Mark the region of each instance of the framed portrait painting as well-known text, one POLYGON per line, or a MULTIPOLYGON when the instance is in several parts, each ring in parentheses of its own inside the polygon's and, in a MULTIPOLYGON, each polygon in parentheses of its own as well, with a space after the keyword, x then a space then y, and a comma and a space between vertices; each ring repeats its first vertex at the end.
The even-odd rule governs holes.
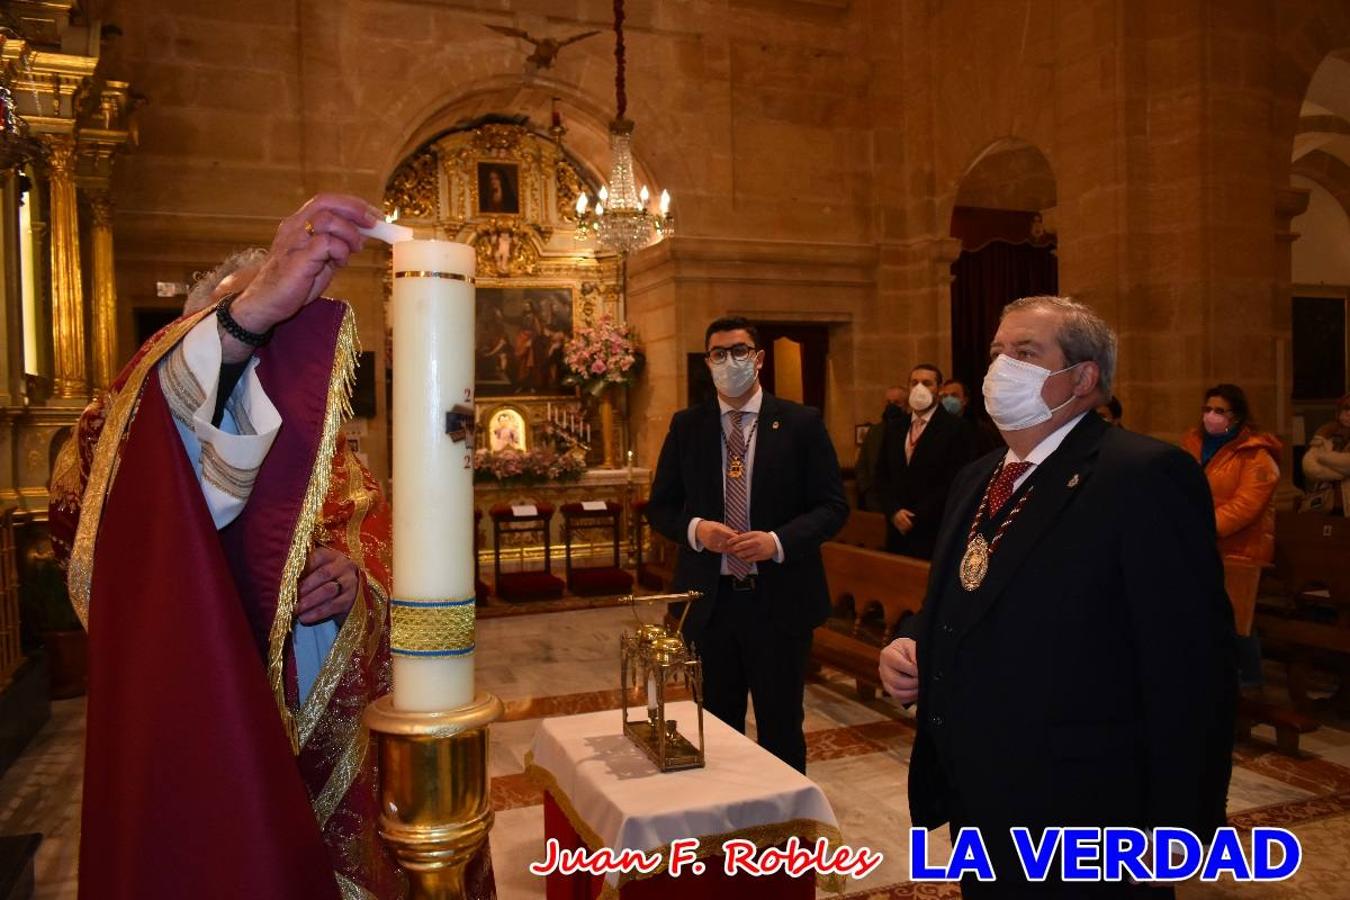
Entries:
POLYGON ((477 165, 478 213, 513 214, 520 214, 519 185, 519 167, 516 163, 480 161, 477 165))
POLYGON ((476 381, 478 397, 569 394, 574 389, 562 383, 566 371, 562 349, 573 333, 573 290, 569 287, 540 287, 518 288, 479 286, 476 292, 476 381))

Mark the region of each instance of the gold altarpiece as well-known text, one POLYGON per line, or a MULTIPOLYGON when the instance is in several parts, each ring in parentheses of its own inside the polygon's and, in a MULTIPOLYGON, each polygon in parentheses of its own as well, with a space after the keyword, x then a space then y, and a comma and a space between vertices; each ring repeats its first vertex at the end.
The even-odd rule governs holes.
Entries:
MULTIPOLYGON (((646 497, 650 470, 628 467, 600 469, 600 412, 562 382, 561 347, 574 328, 605 314, 622 321, 624 314, 619 258, 597 255, 593 245, 576 241, 576 200, 582 190, 594 198, 600 182, 585 164, 571 156, 558 136, 538 133, 527 123, 487 123, 446 133, 422 146, 401 163, 390 178, 384 197, 385 212, 424 235, 471 244, 477 253, 476 445, 494 450, 507 445, 528 451, 542 442, 584 447, 590 468, 577 480, 526 485, 479 481, 475 487, 475 505, 485 514, 495 504, 547 501, 557 505, 572 501, 615 499, 631 509, 631 501, 646 497)), ((536 563, 543 546, 514 544, 503 556, 503 568, 536 563)), ((583 564, 593 548, 599 557, 609 550, 607 543, 573 542, 583 564)), ((626 422, 618 416, 616 442, 619 449, 630 446, 626 422)), ((491 560, 491 527, 484 527, 482 559, 491 560)), ((385 345, 391 371, 397 368, 396 348, 385 345)), ((555 557, 560 555, 559 517, 554 518, 555 557)), ((625 514, 625 550, 632 518, 625 514)), ((386 284, 386 312, 391 286, 386 284)))
POLYGON ((78 21, 73 0, 57 2, 14 2, 9 4, 24 33, 0 40, 0 66, 17 108, 41 152, 21 159, 8 159, 0 180, 0 204, 5 315, 0 337, 0 449, 14 461, 0 468, 0 504, 19 507, 34 519, 45 520, 51 453, 93 394, 112 380, 119 362, 115 339, 115 291, 111 180, 115 158, 136 142, 135 112, 142 102, 126 82, 109 79, 100 61, 105 38, 99 21, 78 21))

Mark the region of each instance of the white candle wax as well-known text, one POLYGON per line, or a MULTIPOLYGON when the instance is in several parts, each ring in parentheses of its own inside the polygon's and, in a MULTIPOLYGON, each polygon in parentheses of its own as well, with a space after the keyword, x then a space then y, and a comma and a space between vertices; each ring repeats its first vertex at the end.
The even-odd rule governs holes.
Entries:
POLYGON ((412 228, 398 225, 387 221, 378 221, 370 228, 358 227, 358 232, 367 237, 372 237, 390 244, 414 240, 414 233, 412 228))
MULTIPOLYGON (((431 240, 397 242, 393 248, 392 334, 397 362, 393 372, 393 584, 395 601, 440 602, 473 598, 473 481, 471 450, 467 442, 453 440, 446 430, 446 414, 458 404, 471 404, 474 379, 474 249, 462 244, 431 240)), ((413 711, 440 711, 468 705, 474 698, 473 652, 457 655, 393 655, 393 703, 398 709, 413 711)))

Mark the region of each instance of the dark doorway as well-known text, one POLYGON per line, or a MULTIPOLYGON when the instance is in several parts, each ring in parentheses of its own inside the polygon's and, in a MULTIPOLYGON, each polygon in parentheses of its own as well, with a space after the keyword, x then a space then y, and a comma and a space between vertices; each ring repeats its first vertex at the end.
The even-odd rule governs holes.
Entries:
POLYGON ((761 374, 762 385, 768 392, 796 400, 825 413, 827 364, 829 339, 829 325, 792 322, 757 322, 760 342, 765 351, 765 361, 761 374), (785 353, 790 354, 790 358, 779 358, 785 353))

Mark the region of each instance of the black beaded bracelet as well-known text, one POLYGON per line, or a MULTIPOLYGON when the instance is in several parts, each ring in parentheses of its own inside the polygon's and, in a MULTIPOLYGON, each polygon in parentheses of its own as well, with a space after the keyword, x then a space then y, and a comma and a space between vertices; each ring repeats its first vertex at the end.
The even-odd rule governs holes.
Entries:
POLYGON ((220 300, 216 308, 216 313, 220 323, 227 333, 241 342, 255 348, 263 345, 269 340, 272 334, 272 328, 261 334, 249 331, 241 326, 229 312, 229 307, 238 296, 238 292, 227 295, 220 300))

